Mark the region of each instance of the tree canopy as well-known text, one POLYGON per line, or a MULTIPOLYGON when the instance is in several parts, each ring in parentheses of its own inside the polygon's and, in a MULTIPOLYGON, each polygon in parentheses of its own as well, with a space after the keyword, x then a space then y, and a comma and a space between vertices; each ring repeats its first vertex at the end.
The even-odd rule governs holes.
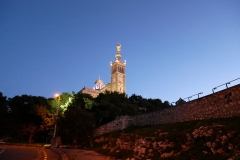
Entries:
POLYGON ((63 92, 59 97, 53 98, 48 98, 37 96, 26 95, 16 96, 12 98, 8 98, 0 92, 0 138, 4 138, 7 141, 12 141, 16 142, 20 141, 25 142, 39 142, 44 143, 50 141, 53 135, 55 121, 58 121, 57 130, 57 135, 62 137, 64 143, 73 144, 80 144, 85 147, 93 134, 94 129, 115 119, 116 117, 124 115, 136 115, 163 109, 171 106, 168 101, 163 102, 159 99, 146 99, 139 95, 132 94, 129 98, 126 94, 115 92, 109 92, 101 93, 98 97, 94 98, 87 94, 79 94, 63 92))

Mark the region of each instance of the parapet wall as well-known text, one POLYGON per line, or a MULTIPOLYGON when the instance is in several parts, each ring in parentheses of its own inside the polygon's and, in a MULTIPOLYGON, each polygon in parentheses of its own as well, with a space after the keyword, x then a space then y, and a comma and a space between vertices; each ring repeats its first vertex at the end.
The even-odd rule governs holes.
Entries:
POLYGON ((125 116, 119 117, 113 121, 109 123, 99 127, 95 132, 95 136, 110 132, 127 128, 131 126, 141 126, 152 125, 165 124, 179 122, 208 119, 213 118, 223 118, 236 116, 240 116, 240 84, 229 88, 201 98, 191 101, 179 106, 175 106, 159 111, 141 115, 134 116, 130 117, 131 116, 125 116))

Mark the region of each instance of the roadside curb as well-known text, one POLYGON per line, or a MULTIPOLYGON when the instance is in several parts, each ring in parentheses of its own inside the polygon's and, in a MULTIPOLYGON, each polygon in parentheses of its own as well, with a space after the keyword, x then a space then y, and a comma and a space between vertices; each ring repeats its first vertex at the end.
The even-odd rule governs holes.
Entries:
POLYGON ((51 147, 50 149, 56 152, 61 156, 62 160, 68 160, 68 159, 65 153, 55 148, 53 148, 51 147))

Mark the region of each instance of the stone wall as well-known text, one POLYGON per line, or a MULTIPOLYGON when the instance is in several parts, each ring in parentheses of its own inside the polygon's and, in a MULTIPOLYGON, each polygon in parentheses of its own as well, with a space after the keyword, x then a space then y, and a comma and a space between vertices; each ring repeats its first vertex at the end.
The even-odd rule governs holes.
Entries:
POLYGON ((235 116, 240 116, 240 84, 229 88, 206 96, 195 100, 191 101, 179 106, 175 106, 159 111, 141 115, 134 116, 130 117, 131 116, 125 116, 119 117, 113 121, 98 128, 95 132, 95 136, 97 136, 105 133, 123 129, 127 128, 131 126, 141 126, 152 125, 165 124, 179 122, 208 119, 213 118, 223 118, 235 116))
POLYGON ((129 127, 130 126, 132 126, 128 123, 131 122, 132 117, 128 116, 120 116, 122 117, 118 117, 114 120, 106 124, 101 126, 97 129, 95 131, 94 136, 96 136, 106 133, 118 130, 122 130, 129 127))

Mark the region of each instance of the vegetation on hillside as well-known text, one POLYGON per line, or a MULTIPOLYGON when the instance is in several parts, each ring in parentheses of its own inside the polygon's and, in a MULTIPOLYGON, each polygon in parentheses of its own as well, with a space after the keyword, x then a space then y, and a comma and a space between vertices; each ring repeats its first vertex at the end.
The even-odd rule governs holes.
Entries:
POLYGON ((110 122, 118 116, 125 115, 135 115, 163 109, 170 106, 168 102, 163 102, 159 99, 146 99, 140 96, 134 94, 129 97, 126 95, 115 92, 113 93, 107 92, 104 94, 99 94, 99 97, 93 98, 88 94, 63 93, 57 98, 47 98, 39 96, 24 95, 8 98, 0 92, 0 138, 8 142, 49 143, 53 136, 54 126, 57 118, 57 136, 61 136, 64 144, 76 144, 82 146, 82 147, 89 146, 89 142, 92 137, 94 129, 101 125, 110 122))

